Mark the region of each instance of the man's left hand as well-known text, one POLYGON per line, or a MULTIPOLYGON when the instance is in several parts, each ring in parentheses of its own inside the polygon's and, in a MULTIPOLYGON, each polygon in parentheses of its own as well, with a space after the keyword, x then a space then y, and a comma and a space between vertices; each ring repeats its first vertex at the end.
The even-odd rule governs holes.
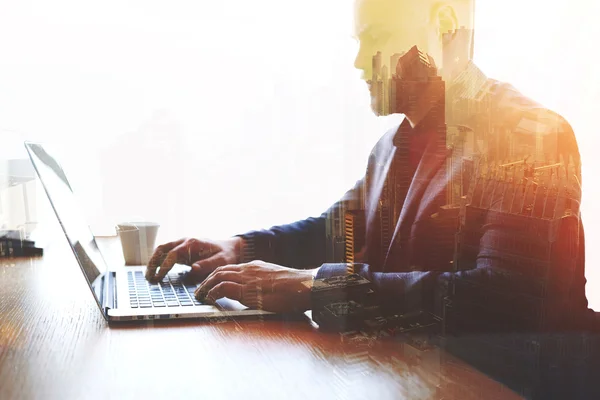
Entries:
POLYGON ((216 268, 195 291, 196 298, 200 301, 212 303, 223 297, 236 300, 248 307, 273 312, 302 312, 310 309, 310 295, 313 277, 313 270, 299 270, 261 261, 253 261, 249 263, 228 265, 216 268))

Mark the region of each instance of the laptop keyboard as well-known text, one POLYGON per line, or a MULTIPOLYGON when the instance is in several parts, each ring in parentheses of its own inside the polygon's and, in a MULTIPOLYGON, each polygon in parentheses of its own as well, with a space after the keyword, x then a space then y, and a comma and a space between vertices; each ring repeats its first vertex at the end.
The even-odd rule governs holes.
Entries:
POLYGON ((192 284, 184 284, 181 280, 180 274, 174 273, 166 275, 162 281, 156 284, 151 283, 146 280, 142 271, 128 271, 128 285, 130 304, 132 308, 172 307, 202 305, 194 297, 194 293, 196 286, 192 284))

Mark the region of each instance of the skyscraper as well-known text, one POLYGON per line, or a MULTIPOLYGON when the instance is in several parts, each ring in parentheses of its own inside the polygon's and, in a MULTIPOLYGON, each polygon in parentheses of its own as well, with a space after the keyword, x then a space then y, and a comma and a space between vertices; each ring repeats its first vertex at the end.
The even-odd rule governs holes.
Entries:
MULTIPOLYGON (((394 248, 388 252, 404 202, 416 171, 416 165, 411 159, 412 144, 416 137, 434 141, 434 146, 426 149, 440 155, 446 155, 445 89, 444 81, 438 76, 436 67, 431 58, 422 52, 415 46, 398 59, 396 73, 392 78, 392 87, 395 95, 391 100, 391 106, 394 111, 410 115, 420 115, 424 109, 426 113, 418 123, 418 133, 413 132, 413 128, 408 124, 401 124, 397 134, 394 139, 396 153, 390 168, 391 172, 383 187, 379 210, 378 209, 381 225, 381 246, 384 260, 397 250, 404 247, 402 242, 409 239, 409 232, 399 232, 393 244, 394 248)), ((436 203, 441 206, 446 204, 446 189, 440 191, 436 203)), ((446 165, 442 165, 440 173, 445 173, 446 165)), ((408 228, 407 224, 404 229, 408 228)))
POLYGON ((372 81, 376 82, 381 76, 382 60, 382 56, 381 52, 378 51, 373 57, 372 62, 372 81))
POLYGON ((381 101, 382 111, 380 115, 390 115, 390 106, 389 108, 390 100, 389 96, 390 80, 388 74, 388 67, 384 65, 381 70, 382 76, 381 78, 382 82, 381 101))
POLYGON ((460 73, 465 67, 471 58, 472 47, 471 46, 472 42, 471 41, 473 30, 471 29, 467 29, 463 26, 455 30, 443 34, 442 37, 443 49, 441 74, 444 80, 449 81, 455 78, 456 74, 460 73))
POLYGON ((393 83, 394 81, 394 77, 398 75, 397 69, 399 64, 399 59, 405 52, 397 53, 393 54, 390 58, 390 67, 389 71, 390 75, 388 82, 389 89, 388 94, 388 113, 391 114, 396 113, 395 106, 396 91, 396 87, 393 83))
POLYGON ((341 203, 334 207, 328 212, 326 220, 326 262, 343 262, 345 257, 345 213, 347 209, 347 204, 341 203))
POLYGON ((357 255, 362 249, 365 244, 365 214, 364 210, 348 210, 345 214, 345 246, 346 252, 344 261, 348 263, 358 262, 357 255))

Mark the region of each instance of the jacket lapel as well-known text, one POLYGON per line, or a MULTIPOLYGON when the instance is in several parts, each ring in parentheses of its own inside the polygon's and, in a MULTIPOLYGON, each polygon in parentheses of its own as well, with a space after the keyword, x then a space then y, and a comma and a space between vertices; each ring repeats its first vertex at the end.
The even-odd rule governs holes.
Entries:
POLYGON ((435 134, 431 134, 426 149, 418 165, 414 176, 412 180, 402 207, 387 253, 383 268, 386 269, 389 261, 394 259, 393 253, 400 250, 399 246, 401 235, 409 233, 411 225, 420 218, 422 213, 430 208, 432 203, 446 186, 446 176, 438 177, 438 172, 440 168, 445 162, 451 151, 450 149, 442 152, 437 148, 437 138, 435 134), (435 178, 438 178, 436 184, 432 184, 435 178), (430 186, 432 190, 427 191, 430 186))

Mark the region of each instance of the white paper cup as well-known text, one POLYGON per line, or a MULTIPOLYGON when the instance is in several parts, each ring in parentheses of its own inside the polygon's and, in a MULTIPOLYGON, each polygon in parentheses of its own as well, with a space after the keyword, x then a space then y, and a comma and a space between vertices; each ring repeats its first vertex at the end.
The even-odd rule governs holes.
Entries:
POLYGON ((159 224, 152 222, 125 222, 117 224, 116 229, 120 239, 123 251, 124 260, 126 265, 146 265, 153 253, 155 245, 159 224))

